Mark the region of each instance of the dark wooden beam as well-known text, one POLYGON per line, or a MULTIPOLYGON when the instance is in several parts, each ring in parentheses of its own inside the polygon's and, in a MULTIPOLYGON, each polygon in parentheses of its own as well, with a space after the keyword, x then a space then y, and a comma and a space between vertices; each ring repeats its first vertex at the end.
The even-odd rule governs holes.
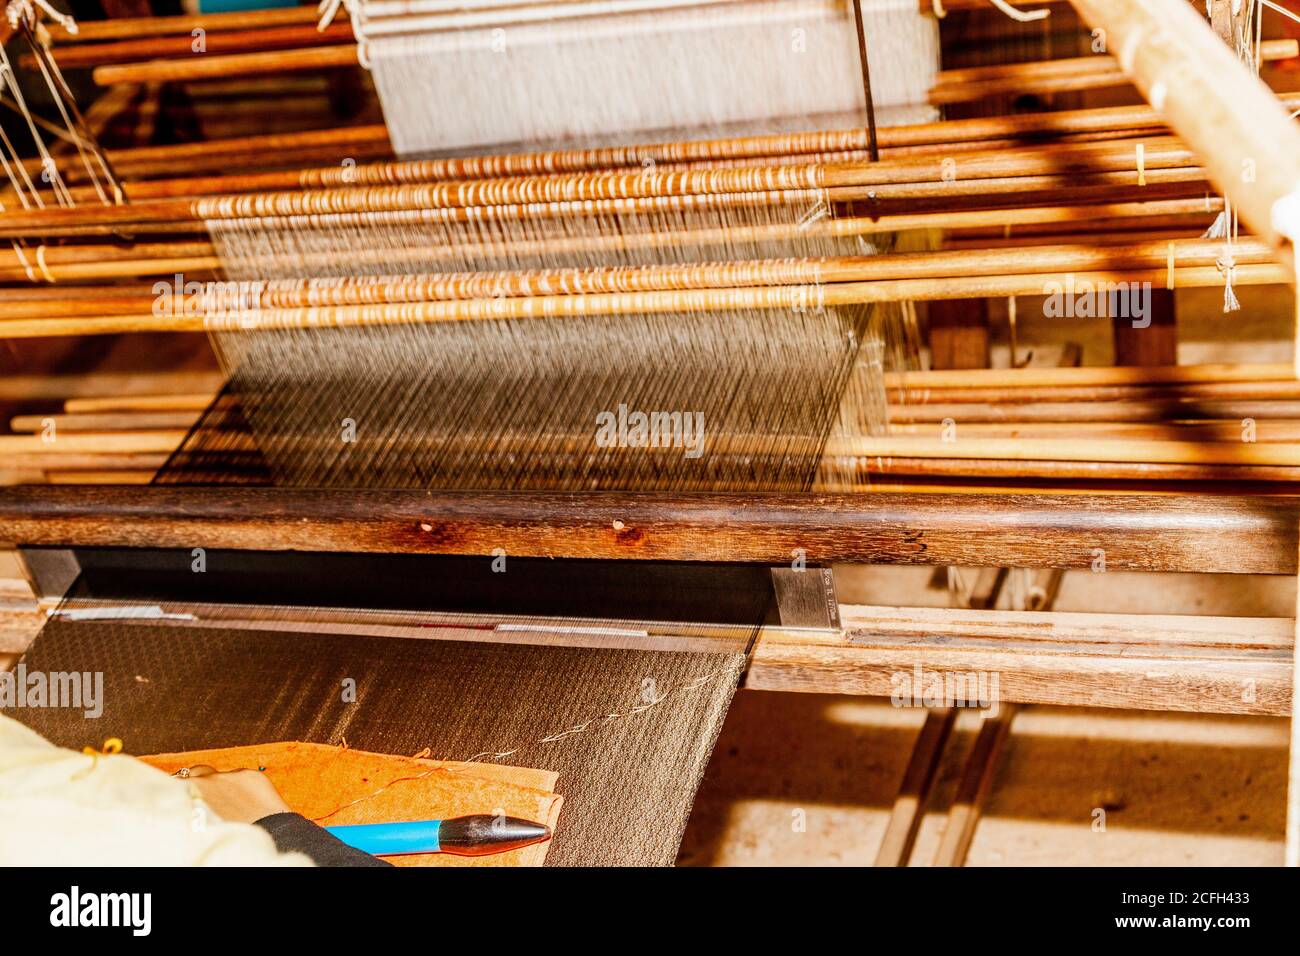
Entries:
POLYGON ((411 491, 79 486, 31 486, 0 489, 0 541, 19 545, 208 548, 480 555, 502 547, 509 555, 583 558, 788 563, 798 551, 808 561, 1241 573, 1295 573, 1300 499, 1279 496, 1090 494, 751 494, 461 493, 411 491))

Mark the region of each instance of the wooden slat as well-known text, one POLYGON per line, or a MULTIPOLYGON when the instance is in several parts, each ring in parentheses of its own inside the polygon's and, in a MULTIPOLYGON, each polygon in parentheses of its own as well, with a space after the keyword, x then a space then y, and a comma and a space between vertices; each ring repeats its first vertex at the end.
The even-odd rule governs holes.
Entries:
POLYGON ((860 607, 843 606, 844 637, 788 633, 765 635, 756 647, 745 685, 753 689, 891 696, 898 688, 899 675, 911 678, 918 666, 927 674, 997 674, 999 700, 1004 703, 1031 703, 1155 710, 1278 715, 1290 713, 1293 625, 1290 619, 860 607))
POLYGON ((199 418, 200 412, 172 411, 168 412, 128 412, 28 415, 15 416, 10 422, 10 429, 16 433, 38 433, 49 427, 58 435, 69 433, 104 432, 187 429, 192 427, 199 418))
POLYGON ((954 725, 957 712, 956 707, 930 709, 916 741, 875 860, 874 865, 893 867, 905 865, 911 853, 924 813, 926 801, 946 742, 954 725))
MULTIPOLYGON (((21 561, 16 552, 0 551, 0 571, 5 576, 0 576, 0 658, 9 653, 22 653, 45 621, 45 616, 39 605, 28 580, 21 576, 24 572, 21 561)), ((0 659, 0 670, 5 667, 0 659)))
POLYGON ((947 824, 934 860, 936 866, 962 866, 964 862, 986 799, 990 790, 999 762, 999 758, 1017 709, 1015 705, 1005 705, 999 714, 984 719, 973 749, 967 761, 954 803, 950 809, 947 824))
MULTIPOLYGON (((1029 703, 1166 711, 1284 715, 1290 712, 1292 620, 1275 618, 1204 618, 1192 616, 995 611, 843 606, 844 635, 765 629, 756 644, 744 686, 758 690, 891 697, 898 689, 900 675, 915 683, 915 667, 922 667, 925 677, 983 672, 998 677, 997 687, 986 682, 985 692, 995 692, 1000 706, 1029 703), (930 637, 922 636, 938 617, 947 618, 947 629, 930 637)), ((312 633, 380 634, 435 639, 451 632, 421 624, 428 615, 399 611, 358 623, 352 614, 334 609, 279 609, 273 616, 257 608, 165 605, 167 610, 194 612, 197 617, 174 626, 244 627, 312 633)), ((0 611, 0 652, 22 650, 45 618, 35 607, 0 611)), ((669 627, 656 641, 673 637, 669 627)))
POLYGON ((929 340, 932 369, 939 370, 985 369, 989 363, 989 320, 988 299, 957 299, 931 302, 928 306, 929 340))

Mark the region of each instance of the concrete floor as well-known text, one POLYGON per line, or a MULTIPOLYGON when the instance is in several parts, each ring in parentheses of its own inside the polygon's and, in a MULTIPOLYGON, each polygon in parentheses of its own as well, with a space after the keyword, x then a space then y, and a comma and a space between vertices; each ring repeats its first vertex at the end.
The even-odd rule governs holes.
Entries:
MULTIPOLYGON (((1018 713, 966 865, 1278 865, 1282 862, 1288 733, 1287 720, 1033 707, 1018 713)), ((695 804, 678 863, 686 865, 860 865, 872 863, 924 712, 892 707, 888 701, 831 696, 742 691, 736 697, 695 804)), ((977 714, 963 714, 947 751, 911 861, 927 865, 934 857, 964 760, 978 726, 977 714)))

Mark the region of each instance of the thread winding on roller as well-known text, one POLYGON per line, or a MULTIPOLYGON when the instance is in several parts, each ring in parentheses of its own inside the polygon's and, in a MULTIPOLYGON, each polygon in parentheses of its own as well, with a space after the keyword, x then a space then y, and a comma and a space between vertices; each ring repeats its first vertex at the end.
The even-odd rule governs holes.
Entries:
MULTIPOLYGON (((809 488, 817 477, 828 436, 877 434, 886 422, 883 370, 887 350, 915 345, 914 310, 824 305, 815 273, 799 288, 808 294, 753 308, 682 296, 683 308, 534 319, 493 318, 490 309, 482 321, 248 332, 237 308, 210 323, 214 344, 277 482, 287 484, 504 488, 641 489, 809 488), (607 417, 665 428, 604 443, 596 426, 607 417)), ((355 5, 344 0, 367 54, 398 155, 587 147, 638 139, 696 139, 825 128, 827 114, 862 118, 865 104, 855 22, 845 4, 826 0, 714 3, 703 0, 644 0, 611 12, 605 2, 511 7, 495 2, 449 4, 434 0, 355 5)), ((454 208, 342 212, 231 219, 239 203, 203 202, 212 239, 230 280, 296 280, 305 295, 313 278, 500 271, 553 270, 658 266, 714 268, 709 263, 870 254, 880 246, 835 225, 822 189, 790 189, 783 201, 746 201, 743 193, 636 198, 642 185, 680 182, 648 158, 631 177, 606 176, 609 194, 577 192, 543 216, 530 193, 506 180, 480 188, 412 186, 454 199, 454 208)), ((877 0, 862 5, 871 47, 873 101, 887 108, 925 102, 937 59, 935 26, 908 0, 877 0)), ((737 185, 766 174, 731 171, 737 185)), ((336 17, 340 4, 325 4, 320 22, 336 17)), ((797 169, 775 177, 797 183, 797 169)))

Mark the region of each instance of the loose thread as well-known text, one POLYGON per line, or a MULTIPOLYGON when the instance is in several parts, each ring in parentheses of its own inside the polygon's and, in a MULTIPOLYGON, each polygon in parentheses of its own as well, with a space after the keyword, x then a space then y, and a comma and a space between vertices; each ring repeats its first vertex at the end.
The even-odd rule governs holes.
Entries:
MULTIPOLYGON (((725 673, 725 669, 719 669, 688 682, 668 689, 654 699, 621 712, 615 712, 595 717, 562 731, 558 731, 533 740, 520 743, 510 749, 501 751, 487 751, 476 754, 463 761, 453 761, 449 758, 444 758, 439 765, 419 774, 393 780, 373 792, 342 805, 323 816, 314 819, 318 823, 336 815, 344 810, 369 800, 386 791, 398 783, 423 779, 439 772, 452 773, 468 773, 468 766, 457 771, 444 764, 454 762, 467 765, 484 760, 498 760, 511 756, 530 743, 553 743, 584 732, 595 726, 604 726, 619 720, 637 715, 657 706, 669 698, 701 687, 725 673)), ((426 747, 416 757, 431 753, 430 748, 426 747)))
POLYGON ((57 280, 48 267, 45 260, 46 246, 42 244, 37 247, 35 256, 37 265, 42 275, 48 283, 55 284, 57 280))
POLYGON ((1012 20, 1023 23, 1044 19, 1050 15, 1050 8, 1040 8, 1028 11, 1021 11, 1004 0, 991 0, 993 5, 1012 20))

